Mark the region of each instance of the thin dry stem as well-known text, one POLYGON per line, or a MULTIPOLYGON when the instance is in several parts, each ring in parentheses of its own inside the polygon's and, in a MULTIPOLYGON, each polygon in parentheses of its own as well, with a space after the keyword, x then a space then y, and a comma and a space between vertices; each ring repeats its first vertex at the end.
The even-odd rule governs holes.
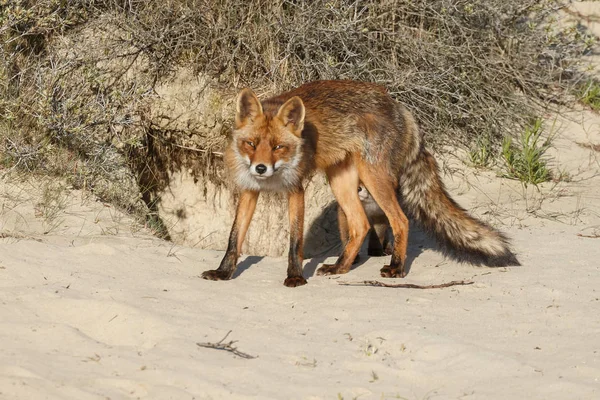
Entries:
POLYGON ((229 335, 232 331, 230 330, 219 342, 213 343, 209 342, 199 343, 196 344, 200 347, 213 348, 211 349, 224 350, 230 352, 242 358, 247 359, 252 359, 257 358, 257 356, 253 356, 243 352, 237 350, 237 347, 233 347, 231 346, 238 341, 230 341, 227 343, 222 343, 229 335))

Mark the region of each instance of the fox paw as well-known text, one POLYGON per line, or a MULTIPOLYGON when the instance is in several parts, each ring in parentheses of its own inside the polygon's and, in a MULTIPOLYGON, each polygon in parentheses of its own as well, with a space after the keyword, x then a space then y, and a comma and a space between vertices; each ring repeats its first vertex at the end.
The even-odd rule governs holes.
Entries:
POLYGON ((407 273, 407 272, 404 271, 404 268, 393 268, 389 265, 384 265, 384 266, 380 271, 381 277, 390 278, 402 278, 406 277, 407 273))
POLYGON ((317 270, 317 275, 321 276, 325 275, 329 275, 342 274, 349 272, 346 270, 341 269, 337 264, 322 264, 324 265, 317 270))
POLYGON ((307 283, 306 279, 301 276, 293 276, 291 277, 287 277, 284 281, 284 285, 287 287, 294 287, 301 286, 307 284, 307 283))
POLYGON ((223 271, 217 270, 210 270, 203 272, 201 276, 203 279, 216 281, 221 280, 228 280, 231 278, 231 274, 228 273, 223 271))

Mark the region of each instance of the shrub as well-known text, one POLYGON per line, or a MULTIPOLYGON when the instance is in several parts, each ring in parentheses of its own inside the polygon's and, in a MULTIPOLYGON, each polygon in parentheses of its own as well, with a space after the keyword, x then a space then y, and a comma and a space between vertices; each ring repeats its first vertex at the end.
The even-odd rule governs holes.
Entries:
POLYGON ((156 200, 146 194, 162 187, 156 177, 175 167, 193 164, 204 178, 220 180, 220 152, 225 144, 231 110, 226 110, 215 128, 182 124, 177 128, 160 123, 152 113, 158 85, 165 85, 181 70, 190 69, 207 83, 197 91, 209 86, 229 97, 241 86, 250 86, 262 93, 275 93, 314 79, 352 79, 379 82, 415 113, 431 145, 449 142, 467 147, 478 137, 486 137, 492 144, 520 131, 537 111, 540 100, 560 102, 581 78, 577 70, 577 60, 593 41, 573 27, 558 28, 555 12, 568 3, 557 0, 454 1, 448 0, 286 0, 278 2, 263 0, 13 0, 0 3, 0 165, 65 175, 73 184, 90 188, 107 200, 129 209, 139 208, 139 192, 150 209, 156 200))

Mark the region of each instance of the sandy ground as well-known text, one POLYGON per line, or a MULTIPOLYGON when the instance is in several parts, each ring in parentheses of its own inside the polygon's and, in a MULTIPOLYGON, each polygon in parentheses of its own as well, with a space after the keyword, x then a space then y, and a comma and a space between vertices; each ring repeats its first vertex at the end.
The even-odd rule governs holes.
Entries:
POLYGON ((555 167, 569 173, 568 182, 550 183, 526 190, 514 182, 446 160, 447 169, 454 173, 444 178, 459 201, 478 215, 510 234, 523 267, 492 269, 454 263, 435 250, 435 245, 415 230, 410 239, 411 272, 404 283, 436 284, 456 280, 473 280, 474 285, 424 290, 339 285, 377 278, 384 259, 372 257, 343 277, 314 277, 314 270, 324 259, 306 260, 305 269, 310 284, 294 289, 284 287, 286 258, 244 257, 233 281, 215 282, 199 279, 200 272, 217 267, 223 253, 174 246, 155 238, 110 207, 49 181, 24 183, 3 179, 1 188, 0 238, 0 399, 99 399, 144 398, 153 399, 294 398, 298 399, 373 398, 430 399, 600 399, 600 233, 600 153, 575 143, 600 143, 600 118, 580 111, 563 123, 555 144, 555 167), (231 330, 224 342, 256 358, 246 359, 230 352, 196 345, 219 342, 231 330))
POLYGON ((469 169, 452 157, 444 158, 445 180, 456 199, 475 214, 509 234, 523 267, 489 269, 448 261, 417 229, 411 232, 409 251, 411 270, 407 279, 385 280, 390 283, 438 284, 455 280, 473 280, 473 285, 424 290, 340 285, 340 283, 379 279, 379 269, 388 260, 372 257, 343 277, 318 277, 313 274, 323 258, 305 260, 306 286, 292 289, 283 286, 287 258, 243 257, 234 279, 225 283, 200 280, 200 272, 217 267, 223 252, 180 247, 159 240, 114 209, 52 181, 20 182, 4 177, 0 183, 0 399, 412 399, 600 399, 600 153, 585 145, 600 145, 600 116, 578 110, 559 122, 552 152, 552 169, 564 172, 565 180, 524 189, 519 183, 496 177, 494 172, 469 169), (197 344, 223 342, 254 358, 197 344))

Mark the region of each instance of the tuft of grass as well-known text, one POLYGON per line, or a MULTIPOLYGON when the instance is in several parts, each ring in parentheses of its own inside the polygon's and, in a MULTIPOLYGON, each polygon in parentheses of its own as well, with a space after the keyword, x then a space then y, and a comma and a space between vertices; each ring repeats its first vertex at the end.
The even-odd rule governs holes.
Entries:
POLYGON ((44 234, 48 234, 58 227, 62 223, 62 219, 59 217, 66 207, 67 203, 67 197, 63 186, 50 181, 44 184, 43 183, 40 201, 35 206, 35 215, 43 219, 44 225, 44 234))
POLYGON ((590 80, 582 87, 579 96, 581 102, 590 107, 595 111, 600 110, 600 83, 593 80, 590 80))
POLYGON ((542 138, 543 128, 542 120, 538 117, 531 125, 527 126, 519 138, 518 143, 514 144, 512 138, 507 137, 503 140, 502 147, 502 155, 505 165, 505 177, 518 180, 526 184, 537 184, 548 181, 552 178, 551 173, 547 165, 547 161, 544 157, 547 151, 551 146, 552 136, 546 139, 542 138))
POLYGON ((475 142, 470 148, 468 152, 469 160, 472 165, 479 168, 483 168, 491 166, 494 160, 494 155, 492 143, 490 137, 486 135, 487 136, 478 136, 475 142))

